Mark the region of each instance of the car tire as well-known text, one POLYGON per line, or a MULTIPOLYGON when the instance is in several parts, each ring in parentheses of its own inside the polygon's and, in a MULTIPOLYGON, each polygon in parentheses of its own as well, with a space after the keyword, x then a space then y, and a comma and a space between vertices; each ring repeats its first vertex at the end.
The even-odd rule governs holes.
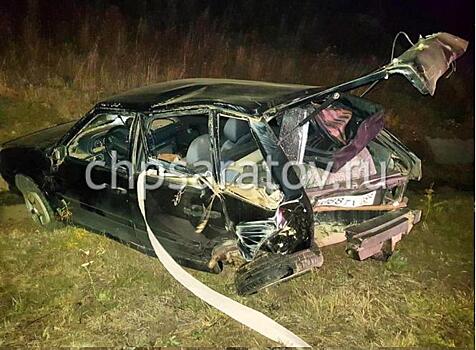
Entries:
POLYGON ((302 274, 316 267, 322 266, 323 258, 320 251, 314 252, 310 250, 305 250, 289 255, 285 255, 266 253, 256 258, 252 261, 240 267, 236 272, 235 283, 236 289, 238 294, 243 296, 257 293, 258 291, 302 274), (312 264, 306 265, 305 261, 312 261, 312 264))
POLYGON ((59 226, 55 219, 55 213, 44 194, 32 179, 23 175, 15 175, 15 185, 22 194, 24 198, 27 210, 33 220, 36 224, 49 230, 53 230, 59 226))

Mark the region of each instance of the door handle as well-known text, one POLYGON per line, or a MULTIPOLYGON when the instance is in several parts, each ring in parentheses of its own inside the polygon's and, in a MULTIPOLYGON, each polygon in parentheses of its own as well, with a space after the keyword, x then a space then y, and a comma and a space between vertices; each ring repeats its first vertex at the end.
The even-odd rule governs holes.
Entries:
POLYGON ((127 190, 123 188, 119 187, 114 188, 112 189, 115 193, 124 195, 127 194, 127 190))
POLYGON ((111 185, 107 184, 106 183, 106 188, 107 188, 114 193, 123 195, 127 194, 127 190, 125 188, 119 187, 112 187, 111 185))

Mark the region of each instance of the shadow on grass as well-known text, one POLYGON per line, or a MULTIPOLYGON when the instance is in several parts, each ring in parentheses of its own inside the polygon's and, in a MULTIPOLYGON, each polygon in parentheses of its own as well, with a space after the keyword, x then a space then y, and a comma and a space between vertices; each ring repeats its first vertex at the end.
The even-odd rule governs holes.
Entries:
POLYGON ((24 203, 23 199, 20 195, 7 191, 0 191, 0 206, 4 206, 22 204, 24 203))

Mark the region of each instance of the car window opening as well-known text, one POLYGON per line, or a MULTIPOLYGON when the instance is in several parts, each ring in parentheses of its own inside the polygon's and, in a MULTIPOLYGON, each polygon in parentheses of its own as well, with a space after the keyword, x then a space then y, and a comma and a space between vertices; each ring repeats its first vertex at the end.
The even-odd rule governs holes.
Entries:
POLYGON ((102 161, 110 167, 114 156, 117 161, 129 160, 130 148, 130 133, 133 120, 133 116, 129 115, 122 115, 110 113, 101 113, 94 117, 78 134, 69 144, 67 148, 68 155, 73 158, 88 161, 102 161))
POLYGON ((226 190, 247 200, 251 203, 270 209, 276 209, 283 199, 283 194, 273 179, 269 168, 261 151, 252 135, 248 121, 221 116, 219 122, 220 136, 219 134, 220 146, 221 167, 222 181, 224 182, 226 190))
POLYGON ((198 115, 176 116, 163 117, 165 116, 156 116, 148 121, 146 136, 148 152, 148 161, 153 164, 155 163, 163 166, 170 170, 173 163, 175 171, 188 169, 198 173, 203 173, 211 169, 211 155, 210 136, 208 130, 208 114, 200 114, 198 115))

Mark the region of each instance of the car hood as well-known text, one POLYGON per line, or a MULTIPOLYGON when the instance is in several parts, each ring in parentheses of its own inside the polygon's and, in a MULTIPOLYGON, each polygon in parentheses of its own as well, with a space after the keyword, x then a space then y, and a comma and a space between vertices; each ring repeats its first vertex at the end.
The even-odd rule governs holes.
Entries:
POLYGON ((72 121, 70 122, 60 124, 44 129, 25 135, 13 140, 7 142, 2 145, 3 148, 20 147, 30 147, 34 148, 45 149, 54 146, 67 132, 77 121, 72 121))

